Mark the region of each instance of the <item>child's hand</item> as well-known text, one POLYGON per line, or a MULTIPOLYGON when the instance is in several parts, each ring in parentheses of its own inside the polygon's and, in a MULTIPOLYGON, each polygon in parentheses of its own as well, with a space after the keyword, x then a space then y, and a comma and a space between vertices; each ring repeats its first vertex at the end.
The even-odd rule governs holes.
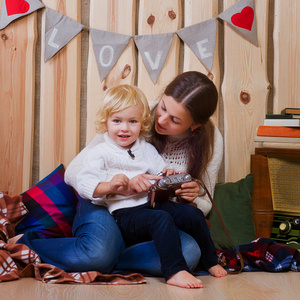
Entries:
POLYGON ((139 193, 148 191, 152 184, 150 180, 152 180, 154 181, 162 178, 162 176, 146 174, 141 174, 132 178, 129 183, 130 189, 135 192, 134 193, 138 194, 139 193))
POLYGON ((129 185, 128 187, 129 179, 126 175, 122 174, 118 174, 114 176, 113 177, 109 183, 109 185, 110 193, 115 194, 128 195, 129 191, 129 185))

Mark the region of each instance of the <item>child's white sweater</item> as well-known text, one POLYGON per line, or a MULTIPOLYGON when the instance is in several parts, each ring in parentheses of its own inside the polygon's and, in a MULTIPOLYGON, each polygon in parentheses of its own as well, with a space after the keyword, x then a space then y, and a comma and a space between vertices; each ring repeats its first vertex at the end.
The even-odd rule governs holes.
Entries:
POLYGON ((147 173, 155 175, 162 171, 167 165, 163 159, 158 153, 154 146, 148 143, 143 139, 138 139, 131 148, 131 156, 128 152, 128 150, 116 144, 105 132, 104 137, 104 142, 99 144, 92 149, 85 157, 80 171, 77 176, 77 190, 81 197, 89 199, 95 204, 103 204, 103 200, 105 202, 110 213, 118 209, 137 206, 146 203, 148 200, 148 192, 128 196, 116 195, 108 195, 102 198, 94 198, 93 195, 98 184, 102 182, 108 182, 112 179, 114 175, 120 174, 124 174, 130 179, 138 175, 147 173))

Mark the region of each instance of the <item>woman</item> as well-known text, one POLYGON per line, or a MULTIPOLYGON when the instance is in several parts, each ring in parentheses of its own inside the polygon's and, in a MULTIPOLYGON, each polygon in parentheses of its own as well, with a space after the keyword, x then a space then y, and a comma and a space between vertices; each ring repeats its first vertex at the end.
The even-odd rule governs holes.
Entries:
MULTIPOLYGON (((209 119, 216 110, 218 98, 217 91, 212 81, 207 78, 204 74, 192 71, 180 74, 166 88, 161 99, 153 111, 154 119, 152 142, 169 165, 177 171, 186 171, 194 177, 201 179, 212 195, 223 154, 223 142, 221 134, 209 119)), ((104 206, 94 206, 90 201, 82 200, 74 220, 72 238, 52 239, 44 240, 36 232, 27 233, 17 242, 26 244, 36 252, 46 262, 57 266, 67 271, 88 271, 95 270, 107 274, 113 270, 132 270, 151 275, 162 275, 160 267, 159 257, 152 241, 142 243, 126 248, 120 232, 113 218, 104 206)), ((177 195, 187 201, 192 202, 207 215, 212 205, 207 195, 199 196, 199 186, 194 182, 184 183, 178 191, 177 195)), ((90 144, 78 154, 68 167, 65 174, 65 182, 76 189, 77 187, 76 177, 81 168, 83 159, 89 150, 102 141, 103 136, 97 134, 90 144)), ((200 259, 200 249, 192 237, 180 231, 182 251, 190 270, 194 270, 200 259)), ((139 192, 148 190, 151 185, 151 175, 144 174, 136 177, 135 190, 139 192)))

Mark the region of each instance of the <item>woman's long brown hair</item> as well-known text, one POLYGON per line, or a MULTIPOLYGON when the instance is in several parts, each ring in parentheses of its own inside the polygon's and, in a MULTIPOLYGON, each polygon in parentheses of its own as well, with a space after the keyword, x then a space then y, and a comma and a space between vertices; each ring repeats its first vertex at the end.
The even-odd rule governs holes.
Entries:
MULTIPOLYGON (((214 124, 208 119, 212 116, 216 109, 218 100, 218 92, 213 82, 205 75, 199 72, 191 71, 178 75, 166 88, 164 92, 165 95, 170 96, 183 105, 190 113, 194 124, 201 124, 201 126, 189 133, 187 144, 190 150, 188 153, 188 173, 197 178, 202 178, 203 175, 212 156, 214 148, 214 124)), ((158 134, 155 130, 155 123, 152 129, 152 135, 151 142, 159 152, 163 154, 168 136, 158 134)))

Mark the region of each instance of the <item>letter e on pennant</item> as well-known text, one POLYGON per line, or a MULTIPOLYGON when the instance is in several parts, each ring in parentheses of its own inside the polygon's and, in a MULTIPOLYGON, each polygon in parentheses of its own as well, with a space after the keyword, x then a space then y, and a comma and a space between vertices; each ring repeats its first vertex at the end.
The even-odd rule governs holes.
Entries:
POLYGON ((209 42, 208 38, 203 40, 199 41, 195 44, 197 44, 197 46, 201 59, 204 59, 212 56, 213 54, 209 52, 206 53, 207 49, 208 48, 203 47, 203 44, 205 44, 209 42))

